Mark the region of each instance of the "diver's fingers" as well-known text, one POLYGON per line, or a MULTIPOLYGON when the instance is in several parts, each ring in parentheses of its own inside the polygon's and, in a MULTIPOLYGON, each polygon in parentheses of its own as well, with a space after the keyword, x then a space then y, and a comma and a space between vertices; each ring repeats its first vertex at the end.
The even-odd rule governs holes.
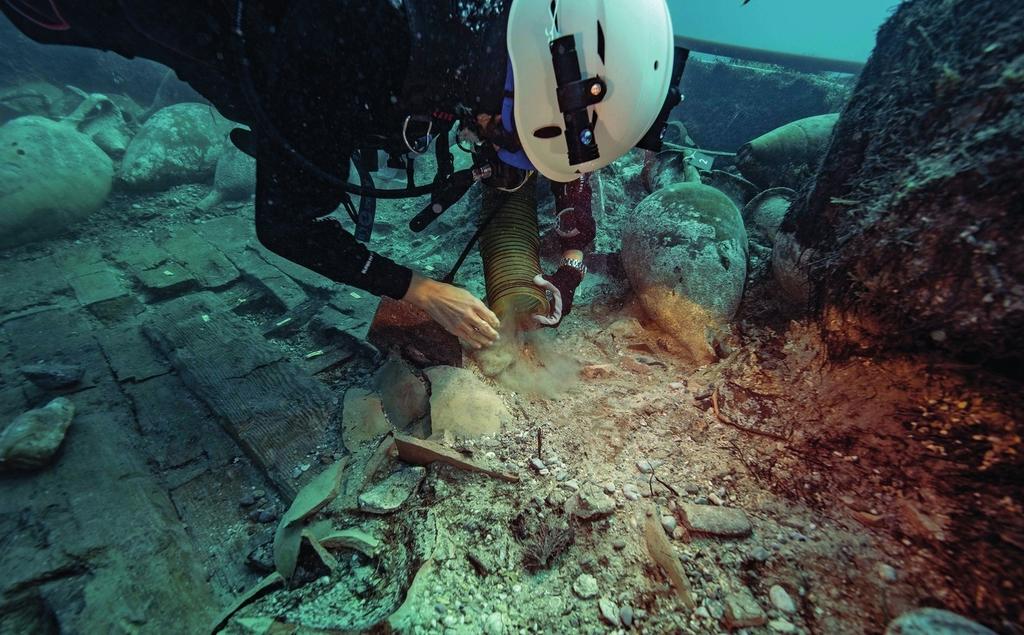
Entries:
POLYGON ((481 301, 476 309, 477 315, 481 318, 491 327, 496 330, 500 328, 500 322, 497 316, 486 306, 481 301))
POLYGON ((488 346, 491 342, 467 323, 460 324, 457 335, 461 338, 471 344, 473 348, 478 349, 488 346))
POLYGON ((549 326, 557 325, 560 321, 562 316, 563 304, 560 292, 553 284, 541 275, 536 275, 533 281, 537 286, 551 292, 553 297, 554 306, 549 316, 539 315, 534 315, 533 318, 538 322, 544 325, 549 326))
POLYGON ((499 334, 485 319, 477 315, 472 318, 474 328, 491 342, 495 340, 499 339, 499 334))

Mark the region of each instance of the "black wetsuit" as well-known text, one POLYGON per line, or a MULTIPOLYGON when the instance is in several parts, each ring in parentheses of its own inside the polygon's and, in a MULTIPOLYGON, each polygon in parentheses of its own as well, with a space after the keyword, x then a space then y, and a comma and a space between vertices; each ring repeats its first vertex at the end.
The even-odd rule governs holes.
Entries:
POLYGON ((171 67, 229 118, 252 127, 257 165, 256 228, 258 239, 272 251, 329 278, 380 295, 402 298, 409 286, 411 270, 370 251, 336 220, 325 218, 341 204, 343 193, 292 158, 278 140, 278 136, 322 170, 346 179, 351 154, 370 134, 395 134, 407 114, 429 113, 439 109, 451 113, 459 103, 481 113, 499 113, 507 58, 505 38, 509 0, 324 0, 244 2, 240 22, 236 0, 221 3, 190 0, 106 0, 88 3, 57 0, 54 4, 71 28, 63 31, 48 30, 25 18, 24 5, 50 6, 49 0, 0 0, 0 6, 16 26, 37 41, 109 49, 127 57, 144 56, 171 67), (243 28, 245 47, 235 33, 236 24, 243 28))

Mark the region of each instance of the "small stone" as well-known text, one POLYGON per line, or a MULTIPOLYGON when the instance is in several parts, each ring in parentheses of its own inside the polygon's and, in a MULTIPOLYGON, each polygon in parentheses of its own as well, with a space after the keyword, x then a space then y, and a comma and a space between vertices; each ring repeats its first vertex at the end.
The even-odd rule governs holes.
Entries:
POLYGON ((670 515, 663 515, 660 520, 663 527, 667 535, 672 536, 674 531, 677 526, 677 522, 675 517, 670 515))
POLYGON ((566 511, 583 520, 596 520, 608 516, 615 511, 615 501, 595 486, 589 485, 583 488, 572 498, 566 504, 566 511))
POLYGON ((743 538, 749 536, 753 530, 748 518, 742 510, 731 508, 689 504, 680 504, 680 509, 684 526, 694 532, 713 535, 726 538, 743 538))
POLYGON ((274 522, 277 518, 277 514, 272 510, 260 510, 257 518, 257 522, 261 523, 266 524, 274 522))
POLYGON ((784 633, 796 633, 796 628, 793 624, 786 620, 781 618, 771 620, 768 624, 768 627, 775 632, 784 633))
POLYGON ((565 491, 560 489, 551 492, 546 499, 547 503, 553 507, 560 508, 564 508, 569 498, 569 494, 565 491))
POLYGON ((387 514, 396 511, 409 499, 419 486, 426 474, 426 469, 420 465, 401 469, 392 474, 384 481, 359 495, 358 504, 361 510, 377 514, 387 514))
POLYGON ((623 625, 628 628, 632 625, 634 618, 633 609, 627 605, 620 608, 619 617, 623 625))
POLYGON ((436 612, 439 614, 443 615, 447 612, 447 608, 443 604, 439 603, 436 603, 434 607, 436 612))
POLYGON ((631 501, 637 501, 640 497, 640 493, 636 486, 629 484, 624 484, 623 487, 623 494, 627 499, 631 501))
POLYGON ((242 507, 250 507, 255 504, 256 500, 254 495, 251 493, 246 493, 241 496, 239 500, 239 505, 242 507))
POLYGON ((253 491, 253 496, 257 499, 261 499, 266 497, 266 492, 261 489, 257 489, 253 491))
POLYGON ((580 487, 579 482, 575 479, 571 479, 561 483, 561 487, 574 492, 579 491, 580 487))
POLYGON ((565 469, 560 469, 555 472, 555 477, 556 481, 561 482, 567 481, 570 477, 569 473, 565 469))
POLYGON ((637 467, 641 473, 646 474, 651 474, 655 468, 650 461, 645 459, 646 460, 637 461, 636 463, 637 467))
POLYGON ((75 414, 75 408, 72 402, 64 397, 58 397, 43 407, 27 411, 16 418, 0 433, 0 471, 11 469, 23 470, 40 468, 50 462, 61 444, 75 414))
POLYGON ((620 551, 624 549, 626 545, 626 541, 620 538, 616 538, 618 539, 613 540, 612 545, 614 549, 620 551))
POLYGON ((672 539, 681 540, 685 539, 686 535, 686 530, 681 527, 677 526, 673 530, 671 535, 672 539))
POLYGON ((687 494, 692 495, 697 495, 699 492, 699 488, 696 484, 690 483, 685 485, 684 489, 687 494))
POLYGON ((741 592, 733 593, 726 597, 724 614, 726 626, 731 629, 760 626, 764 625, 766 621, 766 615, 748 590, 744 588, 741 592))
POLYGON ((574 582, 572 587, 574 592, 582 599, 589 599, 597 596, 599 591, 598 584, 595 578, 589 574, 583 573, 574 582))
POLYGON ((550 470, 548 468, 544 468, 539 470, 539 475, 543 476, 547 476, 550 474, 550 470))
POLYGON ((771 554, 768 550, 761 546, 757 546, 750 553, 750 558, 756 561, 761 562, 765 562, 771 558, 771 554))
POLYGON ((532 457, 530 461, 530 466, 536 471, 540 472, 546 469, 545 463, 540 459, 536 457, 532 457))
POLYGON ((485 633, 488 635, 501 635, 505 632, 504 615, 498 612, 493 612, 487 618, 485 624, 485 633))
POLYGON ((613 626, 620 626, 620 621, 619 610, 616 604, 606 598, 599 598, 599 610, 603 619, 613 626))
POLYGON ((786 613, 794 613, 797 609, 795 602, 786 590, 781 585, 773 585, 769 590, 769 597, 773 605, 779 610, 786 613))
POLYGON ((708 500, 713 504, 717 506, 723 506, 724 502, 722 498, 716 493, 710 493, 708 496, 708 500))
POLYGON ((611 495, 615 494, 616 489, 615 485, 609 482, 603 486, 603 490, 606 494, 611 495))
POLYGON ((879 577, 886 582, 896 582, 898 577, 896 570, 888 564, 880 563, 878 566, 879 577))
POLYGON ((581 371, 581 376, 587 379, 594 379, 608 377, 613 374, 613 370, 611 364, 592 364, 583 367, 581 371))

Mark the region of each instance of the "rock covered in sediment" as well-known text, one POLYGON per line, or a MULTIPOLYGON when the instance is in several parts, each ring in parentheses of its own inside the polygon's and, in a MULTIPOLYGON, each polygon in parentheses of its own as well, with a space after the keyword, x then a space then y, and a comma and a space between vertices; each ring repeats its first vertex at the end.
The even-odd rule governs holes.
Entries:
POLYGON ((95 143, 72 127, 37 116, 24 116, 0 126, 0 248, 9 248, 31 241, 58 235, 76 222, 84 219, 102 206, 111 190, 113 175, 113 162, 95 143))
POLYGON ((831 359, 851 355, 893 354, 901 350, 928 349, 978 362, 1019 369, 1024 358, 1024 264, 1021 177, 1024 172, 1024 100, 1021 47, 998 44, 993 32, 1024 33, 1024 13, 1018 3, 953 0, 937 5, 930 0, 902 1, 878 32, 876 46, 834 131, 834 138, 814 180, 794 202, 781 228, 795 235, 794 253, 819 252, 804 259, 813 288, 808 307, 818 318, 831 359), (916 42, 922 31, 930 34, 934 51, 957 50, 957 55, 935 73, 919 72, 933 63, 934 55, 916 42), (923 113, 971 113, 935 118, 923 113))
POLYGON ((891 622, 885 631, 885 635, 995 635, 995 632, 973 621, 949 611, 933 608, 921 608, 903 614, 891 622))
POLYGON ((565 502, 565 512, 582 520, 592 521, 607 517, 615 511, 615 501, 599 487, 591 483, 586 483, 579 491, 565 502))
POLYGON ((620 626, 619 607, 614 602, 606 598, 599 598, 598 605, 601 616, 605 621, 613 626, 620 626))
POLYGON ((732 629, 761 626, 766 623, 767 617, 763 610, 748 589, 744 588, 739 591, 733 593, 725 598, 725 623, 728 628, 732 629))
POLYGON ((415 492, 426 475, 426 469, 421 466, 414 466, 404 468, 388 476, 385 480, 369 489, 358 497, 359 508, 363 511, 376 514, 387 514, 397 511, 415 492))
POLYGON ((243 152, 230 143, 225 143, 223 152, 217 162, 215 170, 213 188, 209 194, 196 205, 197 209, 204 211, 220 204, 235 205, 240 205, 250 201, 254 197, 256 180, 256 162, 254 158, 243 152))
POLYGON ((71 401, 60 396, 41 408, 31 410, 19 416, 0 433, 0 470, 23 470, 36 469, 45 465, 52 459, 62 442, 74 415, 75 409, 71 401))
POLYGON ((742 510, 732 508, 709 505, 681 504, 679 509, 684 525, 691 531, 726 538, 741 538, 751 535, 752 527, 748 517, 742 510))
POLYGON ((482 382, 470 370, 446 366, 436 366, 424 370, 431 384, 430 408, 431 428, 434 435, 449 431, 457 437, 470 438, 496 434, 513 419, 506 406, 492 388, 482 382))
POLYGON ((795 613, 797 609, 795 602, 788 592, 780 585, 776 584, 769 588, 769 598, 773 606, 779 610, 788 613, 795 613))
POLYGON ((119 177, 124 184, 132 189, 154 191, 181 184, 207 182, 213 174, 224 145, 227 134, 233 125, 209 105, 195 103, 180 103, 162 109, 149 118, 128 147, 125 153, 119 177))
POLYGON ((667 332, 685 346, 697 361, 706 363, 715 359, 714 344, 723 338, 741 300, 746 276, 748 240, 740 212, 728 197, 716 189, 697 183, 684 183, 660 190, 641 201, 623 230, 622 262, 631 284, 648 314, 667 332))
POLYGON ((576 595, 582 599, 590 599, 596 597, 599 591, 597 580, 590 574, 583 573, 579 575, 572 585, 573 590, 576 595))

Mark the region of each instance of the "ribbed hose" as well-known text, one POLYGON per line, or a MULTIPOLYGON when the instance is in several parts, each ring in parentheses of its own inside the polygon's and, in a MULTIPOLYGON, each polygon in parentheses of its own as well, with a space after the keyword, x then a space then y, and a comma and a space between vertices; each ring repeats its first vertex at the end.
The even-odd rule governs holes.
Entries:
POLYGON ((532 323, 531 315, 548 313, 549 305, 545 293, 533 283, 534 277, 541 273, 539 258, 540 239, 537 216, 536 180, 532 175, 528 182, 514 192, 506 192, 486 187, 483 196, 483 218, 496 214, 480 236, 480 250, 484 266, 488 303, 500 320, 515 319, 521 324, 532 323))

